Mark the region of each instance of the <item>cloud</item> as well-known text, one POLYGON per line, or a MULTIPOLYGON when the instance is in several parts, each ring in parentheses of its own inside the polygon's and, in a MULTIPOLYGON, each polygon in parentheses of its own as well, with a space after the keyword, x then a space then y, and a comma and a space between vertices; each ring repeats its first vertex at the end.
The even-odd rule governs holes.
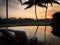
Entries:
MULTIPOLYGON (((8 4, 9 2, 9 7, 13 8, 13 9, 18 7, 15 6, 19 4, 18 0, 8 0, 9 1, 8 4)), ((4 8, 2 7, 5 6, 6 2, 5 3, 6 0, 0 0, 0 8, 4 8)))
MULTIPOLYGON (((8 7, 9 7, 9 14, 10 16, 14 14, 14 17, 15 15, 21 16, 22 17, 21 15, 29 15, 30 14, 30 15, 34 15, 34 13, 32 14, 34 8, 30 8, 29 10, 24 10, 25 6, 21 6, 20 3, 18 0, 8 0, 9 2, 8 3, 9 3, 9 6, 8 7)), ((7 3, 5 2, 6 0, 0 0, 0 17, 2 17, 5 16, 5 11, 7 10, 5 8, 6 8, 6 5, 5 4, 7 3)), ((38 12, 38 16, 40 14, 40 11, 42 12, 42 15, 43 15, 43 12, 42 11, 45 9, 41 10, 40 6, 39 8, 37 7, 38 10, 37 12, 38 12), (40 10, 39 9, 40 9, 40 10), (39 12, 38 11, 39 11, 39 12)), ((58 11, 60 9, 60 7, 58 7, 55 5, 53 9, 58 11), (57 8, 57 9, 54 9, 57 8), (56 7, 55 7, 56 6, 56 7), (58 10, 57 10, 58 9, 58 10)), ((28 1, 27 0, 22 0, 22 2, 28 1)), ((49 7, 50 9, 47 10, 51 10, 51 8, 50 8, 51 6, 49 7)), ((53 11, 54 12, 54 11, 53 11)), ((27 16, 28 17, 28 16, 27 16)), ((33 16, 32 16, 33 17, 33 16)))
MULTIPOLYGON (((5 17, 5 16, 6 12, 5 14, 6 10, 6 0, 0 0, 0 17, 5 17)), ((18 0, 8 0, 9 2, 8 1, 9 5, 8 7, 10 8, 8 9, 18 9, 18 4, 19 4, 18 0)))
MULTIPOLYGON (((21 7, 20 2, 17 0, 8 0, 8 5, 9 3, 8 8, 9 6, 9 11, 12 10, 19 10, 21 7)), ((3 16, 5 17, 6 7, 6 0, 0 0, 0 17, 4 17, 3 16)), ((22 2, 26 1, 27 0, 22 0, 22 2)), ((24 6, 23 5, 23 7, 24 7, 24 6)))

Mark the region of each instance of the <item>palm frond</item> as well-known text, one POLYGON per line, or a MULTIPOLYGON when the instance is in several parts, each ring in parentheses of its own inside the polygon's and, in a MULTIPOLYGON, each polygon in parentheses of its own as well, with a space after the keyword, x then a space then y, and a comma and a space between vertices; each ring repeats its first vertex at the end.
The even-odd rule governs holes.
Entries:
POLYGON ((26 2, 24 2, 23 5, 28 5, 32 3, 28 1, 26 2))
POLYGON ((21 4, 22 4, 22 0, 18 0, 21 4))
POLYGON ((30 8, 34 5, 31 4, 29 5, 24 9, 26 9, 30 8))
POLYGON ((31 1, 27 1, 22 4, 23 5, 28 5, 25 9, 31 8, 33 6, 33 2, 30 0, 31 1))
POLYGON ((38 4, 38 6, 47 8, 47 6, 40 4, 38 4))
POLYGON ((60 4, 60 3, 55 0, 38 0, 37 3, 45 4, 45 5, 49 3, 51 4, 52 7, 54 5, 51 3, 59 4, 60 4))
POLYGON ((56 1, 52 1, 52 2, 57 4, 60 5, 60 3, 56 1))

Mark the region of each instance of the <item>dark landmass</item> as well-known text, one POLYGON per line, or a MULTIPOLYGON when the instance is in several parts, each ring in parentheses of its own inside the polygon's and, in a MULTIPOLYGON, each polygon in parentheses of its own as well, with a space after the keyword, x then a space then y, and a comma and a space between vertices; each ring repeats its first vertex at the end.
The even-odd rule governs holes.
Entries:
MULTIPOLYGON (((0 45, 44 45, 46 43, 38 41, 37 37, 35 36, 31 36, 33 37, 28 38, 25 31, 14 30, 8 29, 9 30, 4 29, 0 29, 0 45)), ((46 45, 50 45, 51 43, 50 42, 46 45)))
POLYGON ((9 19, 3 18, 5 19, 1 18, 0 19, 0 27, 5 27, 8 23, 8 26, 37 26, 38 25, 37 22, 39 22, 39 26, 42 26, 49 25, 51 21, 52 20, 47 18, 46 20, 44 19, 39 19, 38 21, 34 19, 28 18, 17 18, 19 19, 13 18, 7 18, 9 19))

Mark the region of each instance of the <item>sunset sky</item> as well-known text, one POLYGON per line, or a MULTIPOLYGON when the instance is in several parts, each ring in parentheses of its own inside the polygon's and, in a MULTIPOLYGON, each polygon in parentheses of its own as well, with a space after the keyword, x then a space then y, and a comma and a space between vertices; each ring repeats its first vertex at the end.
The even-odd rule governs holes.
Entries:
MULTIPOLYGON (((34 5, 33 7, 26 10, 23 9, 27 6, 26 5, 22 6, 21 5, 19 1, 17 0, 9 0, 9 7, 8 5, 9 9, 8 14, 9 14, 9 18, 12 17, 20 18, 18 17, 25 18, 34 18, 35 20, 35 18, 34 5)), ((53 13, 58 12, 60 11, 60 6, 56 4, 52 4, 55 5, 53 7, 49 5, 48 11, 47 14, 47 18, 51 18, 53 13)), ((5 1, 6 0, 0 0, 0 17, 5 18, 6 16, 5 1)), ((47 9, 43 8, 37 6, 37 10, 38 18, 44 18, 45 16, 45 10, 47 9)), ((24 2, 28 0, 22 0, 24 2)))

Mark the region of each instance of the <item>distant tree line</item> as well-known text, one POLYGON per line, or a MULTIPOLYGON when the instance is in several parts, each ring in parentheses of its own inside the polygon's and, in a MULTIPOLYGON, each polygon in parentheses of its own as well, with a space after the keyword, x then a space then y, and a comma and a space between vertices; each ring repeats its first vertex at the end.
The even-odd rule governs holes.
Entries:
MULTIPOLYGON (((9 19, 3 18, 0 17, 0 25, 4 25, 5 23, 5 26, 7 21, 9 26, 9 24, 12 25, 10 24, 21 25, 37 25, 37 20, 29 18, 17 18, 19 19, 12 17, 14 18, 7 18, 9 19)), ((51 21, 52 20, 47 18, 46 20, 44 19, 40 19, 38 20, 39 24, 40 25, 42 24, 40 23, 45 23, 45 21, 48 25, 51 21)))

